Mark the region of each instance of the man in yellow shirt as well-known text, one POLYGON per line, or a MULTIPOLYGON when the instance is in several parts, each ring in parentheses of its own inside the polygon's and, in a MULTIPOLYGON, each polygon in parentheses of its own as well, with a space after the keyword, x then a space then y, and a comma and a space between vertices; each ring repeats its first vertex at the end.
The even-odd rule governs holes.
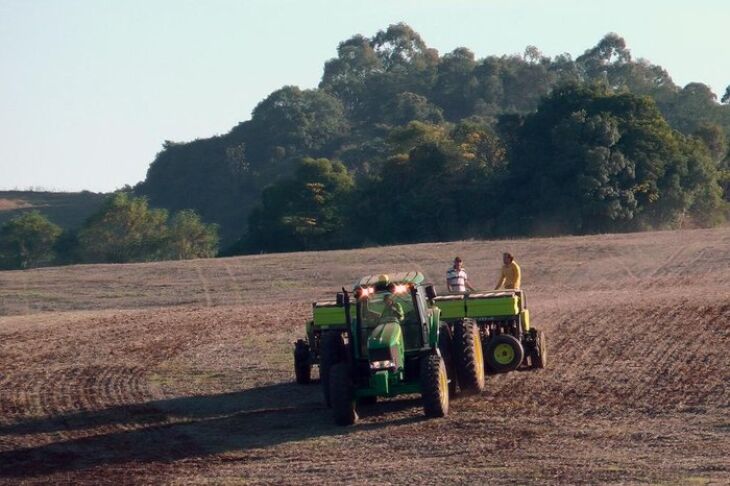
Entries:
POLYGON ((501 272, 500 278, 495 288, 495 290, 499 289, 503 287, 506 289, 520 289, 521 283, 521 269, 510 253, 505 252, 503 255, 503 266, 501 272))

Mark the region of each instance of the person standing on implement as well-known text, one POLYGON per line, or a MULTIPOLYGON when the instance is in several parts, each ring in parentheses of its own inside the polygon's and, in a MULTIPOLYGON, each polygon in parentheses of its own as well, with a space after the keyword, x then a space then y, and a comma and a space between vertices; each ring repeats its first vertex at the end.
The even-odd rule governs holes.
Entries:
POLYGON ((505 252, 503 255, 503 266, 502 266, 500 278, 495 288, 496 291, 501 288, 510 289, 520 289, 521 283, 521 270, 514 258, 512 254, 505 252))
POLYGON ((463 262, 461 258, 457 256, 454 260, 453 267, 447 271, 447 288, 449 292, 460 293, 466 292, 467 288, 471 291, 475 290, 468 280, 468 276, 463 267, 463 262))

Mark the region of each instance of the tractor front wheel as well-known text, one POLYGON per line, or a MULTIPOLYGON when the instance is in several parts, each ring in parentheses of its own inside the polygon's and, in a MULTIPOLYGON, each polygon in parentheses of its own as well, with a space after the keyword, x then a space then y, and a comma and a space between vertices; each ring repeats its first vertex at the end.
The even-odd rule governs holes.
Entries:
POLYGON ((503 334, 492 337, 489 341, 486 347, 486 360, 490 370, 496 373, 508 372, 516 370, 520 365, 524 358, 524 349, 519 340, 511 335, 503 334))
POLYGON ((437 355, 428 355, 421 358, 420 369, 421 390, 424 410, 426 416, 431 418, 438 417, 443 417, 448 416, 449 404, 448 378, 445 364, 442 358, 437 355))
POLYGON ((346 351, 342 333, 338 331, 324 331, 321 336, 320 369, 320 380, 325 400, 327 407, 331 406, 329 381, 331 368, 336 364, 344 360, 346 351))
POLYGON ((485 390, 485 375, 484 356, 478 326, 475 321, 469 319, 458 322, 454 325, 454 335, 456 366, 457 372, 459 379, 459 385, 462 390, 469 393, 479 393, 485 390))
POLYGON ((356 405, 350 367, 347 363, 338 363, 331 367, 329 380, 331 403, 335 423, 342 426, 353 425, 357 420, 356 405))
POLYGON ((453 347, 453 340, 451 332, 447 324, 441 324, 439 331, 439 351, 445 363, 446 368, 449 381, 449 393, 451 399, 457 395, 457 376, 454 364, 453 347))
POLYGON ((294 352, 294 362, 296 381, 299 384, 309 384, 311 381, 311 372, 312 368, 310 354, 310 349, 308 344, 304 340, 300 339, 295 343, 294 352))

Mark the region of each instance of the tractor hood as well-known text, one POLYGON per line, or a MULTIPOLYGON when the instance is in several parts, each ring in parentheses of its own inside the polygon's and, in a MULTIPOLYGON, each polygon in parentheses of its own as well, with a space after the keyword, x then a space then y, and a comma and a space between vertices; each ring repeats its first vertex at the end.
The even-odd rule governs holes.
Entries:
POLYGON ((379 325, 373 330, 368 339, 367 345, 369 361, 372 363, 377 362, 391 361, 396 369, 402 368, 404 360, 404 350, 403 335, 401 325, 397 322, 388 322, 379 325))

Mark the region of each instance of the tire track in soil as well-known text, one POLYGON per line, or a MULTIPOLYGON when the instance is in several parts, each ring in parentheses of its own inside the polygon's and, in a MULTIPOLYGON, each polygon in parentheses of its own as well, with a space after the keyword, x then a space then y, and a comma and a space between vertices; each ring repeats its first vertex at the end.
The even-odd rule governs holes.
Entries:
MULTIPOLYGON (((27 418, 36 419, 44 418, 50 420, 54 417, 62 417, 66 415, 97 411, 117 406, 140 404, 153 398, 147 385, 145 369, 138 367, 111 366, 90 366, 86 367, 68 367, 48 372, 43 376, 19 375, 15 381, 6 380, 2 382, 2 397, 0 407, 4 423, 17 423, 27 418)), ((61 437, 65 434, 60 430, 61 437)))
POLYGON ((655 278, 673 263, 677 261, 681 254, 684 253, 687 248, 687 244, 680 246, 677 250, 673 252, 655 268, 653 272, 651 273, 650 278, 655 278))
MULTIPOLYGON (((695 311, 683 304, 675 304, 659 310, 644 310, 636 307, 607 309, 566 314, 558 326, 559 332, 552 331, 548 336, 558 338, 550 342, 550 373, 539 371, 490 376, 485 398, 494 406, 514 406, 513 396, 531 397, 543 411, 619 415, 629 412, 657 414, 682 410, 686 405, 703 406, 714 403, 727 403, 727 391, 722 382, 730 377, 722 366, 721 356, 715 356, 711 350, 717 349, 717 338, 710 326, 697 326, 689 319, 695 311), (690 321, 693 326, 692 340, 686 340, 681 323, 690 321), (627 332, 604 332, 605 329, 622 329, 614 324, 616 320, 625 321, 627 332), (666 322, 680 324, 670 328, 672 332, 663 331, 666 322)), ((516 405, 527 411, 530 405, 516 405)), ((724 311, 710 311, 722 315, 724 311)))

